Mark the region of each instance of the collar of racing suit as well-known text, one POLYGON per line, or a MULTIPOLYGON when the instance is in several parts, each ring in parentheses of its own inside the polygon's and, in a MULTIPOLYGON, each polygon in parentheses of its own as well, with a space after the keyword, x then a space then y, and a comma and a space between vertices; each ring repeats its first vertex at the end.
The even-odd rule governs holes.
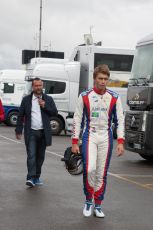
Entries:
POLYGON ((104 92, 102 92, 98 89, 95 87, 93 89, 97 94, 104 95, 106 91, 106 88, 104 92))

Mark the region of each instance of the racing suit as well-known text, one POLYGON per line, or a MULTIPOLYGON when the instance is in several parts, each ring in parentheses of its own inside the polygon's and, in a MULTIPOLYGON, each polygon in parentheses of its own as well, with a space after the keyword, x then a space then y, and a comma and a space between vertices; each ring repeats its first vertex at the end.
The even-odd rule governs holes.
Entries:
POLYGON ((102 96, 96 87, 80 94, 74 116, 73 132, 72 137, 72 144, 77 144, 78 142, 82 127, 83 127, 82 142, 83 169, 83 176, 84 192, 87 200, 94 200, 95 204, 101 204, 103 200, 107 181, 107 173, 112 153, 113 143, 113 138, 111 126, 112 118, 117 128, 118 143, 124 144, 124 120, 123 111, 119 95, 114 92, 107 89, 102 96))

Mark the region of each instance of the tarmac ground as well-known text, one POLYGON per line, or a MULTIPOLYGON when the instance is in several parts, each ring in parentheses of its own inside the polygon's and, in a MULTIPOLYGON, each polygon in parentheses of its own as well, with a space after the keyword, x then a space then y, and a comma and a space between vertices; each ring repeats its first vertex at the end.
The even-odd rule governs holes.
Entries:
MULTIPOLYGON (((123 157, 116 157, 114 149, 108 176, 108 181, 103 208, 105 214, 105 218, 99 219, 92 216, 88 218, 83 217, 82 212, 84 201, 84 197, 82 187, 82 175, 76 176, 70 175, 66 170, 64 164, 61 160, 65 149, 71 144, 71 140, 69 136, 63 135, 53 137, 53 145, 47 148, 45 161, 42 172, 42 179, 45 185, 28 189, 25 184, 25 180, 27 171, 26 166, 26 154, 24 140, 19 141, 15 139, 14 129, 0 124, 0 230, 63 230, 111 230, 153 230, 153 163, 145 161, 137 154, 126 151, 123 157)), ((116 144, 114 140, 114 145, 116 144)))

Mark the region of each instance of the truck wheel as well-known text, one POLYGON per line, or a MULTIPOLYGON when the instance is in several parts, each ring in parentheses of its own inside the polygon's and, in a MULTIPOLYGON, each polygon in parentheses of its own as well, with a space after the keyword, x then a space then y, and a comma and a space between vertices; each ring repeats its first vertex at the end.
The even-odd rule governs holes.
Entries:
POLYGON ((59 135, 63 129, 64 127, 63 123, 61 119, 57 117, 51 117, 50 123, 51 125, 52 134, 55 135, 59 135))
POLYGON ((8 116, 7 121, 6 121, 9 126, 14 126, 12 127, 16 126, 17 122, 18 112, 14 111, 15 112, 10 112, 8 116))
POLYGON ((151 155, 152 156, 148 156, 144 154, 139 154, 140 156, 146 160, 153 162, 153 156, 151 155))

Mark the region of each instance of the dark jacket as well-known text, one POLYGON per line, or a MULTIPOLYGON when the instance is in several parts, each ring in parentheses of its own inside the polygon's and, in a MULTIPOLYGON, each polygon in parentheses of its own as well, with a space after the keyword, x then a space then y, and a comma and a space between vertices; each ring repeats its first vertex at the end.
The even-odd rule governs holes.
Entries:
POLYGON ((1 100, 0 101, 0 122, 4 121, 4 108, 3 108, 1 100))
MULTIPOLYGON (((25 143, 27 146, 31 130, 31 117, 32 99, 33 93, 32 93, 29 95, 24 97, 21 103, 21 105, 19 109, 19 113, 17 121, 17 125, 15 130, 16 134, 22 134, 23 128, 24 126, 24 131, 25 143)), ((44 94, 43 93, 42 98, 45 102, 45 108, 41 108, 42 119, 45 136, 46 144, 46 146, 52 145, 51 144, 52 137, 51 132, 50 117, 52 116, 56 116, 58 112, 55 104, 52 98, 53 97, 51 97, 44 94)))

